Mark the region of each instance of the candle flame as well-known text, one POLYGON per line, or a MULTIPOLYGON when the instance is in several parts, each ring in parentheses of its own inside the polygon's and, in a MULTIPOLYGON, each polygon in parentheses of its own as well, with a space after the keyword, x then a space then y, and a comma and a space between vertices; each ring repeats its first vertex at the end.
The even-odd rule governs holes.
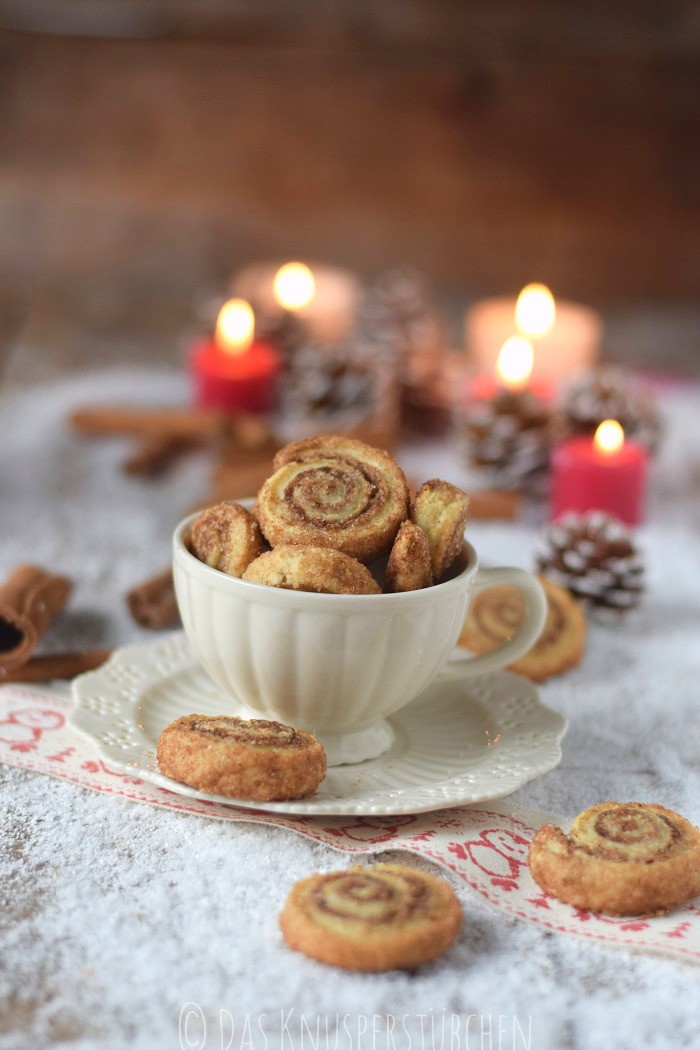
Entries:
POLYGON ((618 451, 622 446, 624 442, 624 431, 620 423, 613 419, 609 419, 602 422, 598 427, 595 433, 594 442, 596 448, 605 455, 611 455, 618 451))
POLYGON ((216 344, 223 352, 233 355, 243 354, 251 345, 253 341, 255 321, 253 310, 249 303, 242 299, 232 299, 223 304, 217 319, 215 338, 216 344))
POLYGON ((546 284, 532 283, 523 288, 517 300, 515 310, 515 320, 519 329, 530 337, 541 337, 551 330, 554 324, 556 312, 555 299, 546 284))
POLYGON ((302 309, 310 303, 315 296, 316 284, 314 276, 310 268, 301 262, 291 262, 280 267, 275 276, 273 285, 274 295, 279 305, 288 310, 294 311, 302 309))
POLYGON ((534 353, 532 345, 527 339, 519 336, 512 336, 505 341, 498 355, 496 366, 498 376, 503 385, 510 389, 515 389, 525 386, 532 372, 534 361, 534 353))

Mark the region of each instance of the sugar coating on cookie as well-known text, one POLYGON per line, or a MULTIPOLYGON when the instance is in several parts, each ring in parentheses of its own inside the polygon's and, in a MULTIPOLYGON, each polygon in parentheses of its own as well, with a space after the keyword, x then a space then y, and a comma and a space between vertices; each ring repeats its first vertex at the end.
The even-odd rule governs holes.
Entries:
POLYGON ((321 593, 356 595, 379 594, 381 589, 367 568, 354 558, 334 549, 290 544, 280 544, 271 551, 261 555, 243 573, 243 580, 278 588, 321 593))
POLYGON ((431 586, 433 579, 430 551, 427 536, 420 527, 407 520, 401 524, 389 556, 385 578, 385 590, 389 592, 401 592, 421 589, 431 586))
MULTIPOLYGON (((584 653, 586 636, 586 620, 582 609, 567 590, 544 577, 538 577, 547 599, 547 614, 542 633, 531 649, 508 668, 534 681, 542 681, 571 669, 579 663, 584 653)), ((498 586, 483 590, 472 599, 458 644, 478 654, 489 652, 498 645, 512 637, 520 626, 525 614, 525 602, 522 594, 516 587, 498 586)))
POLYGON ((457 487, 439 479, 431 479, 423 484, 416 494, 411 507, 410 519, 423 530, 427 536, 430 548, 433 576, 437 582, 443 577, 461 552, 463 546, 464 532, 468 514, 469 497, 457 487))
POLYGON ((208 793, 258 801, 284 800, 305 797, 313 793, 324 778, 326 771, 326 756, 323 747, 312 734, 275 721, 258 719, 246 720, 238 717, 191 714, 177 719, 163 730, 158 740, 157 759, 161 771, 172 778, 208 793))
POLYGON ((321 962, 346 969, 366 972, 413 968, 443 953, 457 936, 462 920, 461 907, 452 889, 444 879, 404 865, 389 863, 379 863, 326 874, 314 874, 300 881, 292 888, 280 917, 281 930, 289 946, 321 962))
POLYGON ((275 473, 264 483, 258 496, 257 508, 262 531, 272 546, 288 543, 333 548, 367 563, 389 551, 400 524, 408 515, 408 487, 403 473, 393 458, 386 452, 354 439, 334 436, 320 436, 291 444, 278 452, 274 460, 275 473))
POLYGON ((189 545, 192 552, 200 561, 231 576, 241 577, 250 563, 266 550, 266 544, 258 523, 251 513, 239 504, 232 501, 225 501, 202 510, 191 526, 189 545))
POLYGON ((534 880, 546 893, 574 906, 615 916, 641 915, 665 912, 700 893, 700 831, 680 815, 659 805, 635 802, 622 803, 609 801, 591 807, 576 818, 568 836, 556 825, 546 824, 536 832, 529 849, 529 867, 534 880))

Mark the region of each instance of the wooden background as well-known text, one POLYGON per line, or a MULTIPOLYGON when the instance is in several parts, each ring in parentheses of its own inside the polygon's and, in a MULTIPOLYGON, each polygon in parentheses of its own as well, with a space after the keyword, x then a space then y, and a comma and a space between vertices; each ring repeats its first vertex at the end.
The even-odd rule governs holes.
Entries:
POLYGON ((698 121, 700 8, 691 0, 624 3, 497 0, 466 3, 449 0, 342 0, 251 3, 69 0, 0 0, 0 287, 52 289, 131 287, 136 295, 190 291, 220 281, 243 259, 298 255, 346 263, 367 272, 398 263, 417 263, 449 294, 462 297, 515 290, 528 279, 545 279, 558 291, 605 308, 644 302, 686 308, 697 301, 700 250, 698 121))

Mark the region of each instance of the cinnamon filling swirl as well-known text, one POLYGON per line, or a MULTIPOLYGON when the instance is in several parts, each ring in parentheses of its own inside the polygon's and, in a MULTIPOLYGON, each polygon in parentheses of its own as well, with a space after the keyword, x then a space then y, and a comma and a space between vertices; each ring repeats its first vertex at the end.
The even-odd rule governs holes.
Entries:
POLYGON ((257 719, 245 720, 232 717, 231 716, 192 718, 189 724, 193 731, 211 737, 233 741, 257 747, 300 747, 304 745, 303 737, 296 729, 278 722, 257 719))
POLYGON ((530 846, 528 860, 531 873, 536 883, 547 893, 577 907, 616 916, 655 914, 666 911, 700 893, 700 831, 678 813, 653 803, 607 801, 593 806, 576 817, 568 837, 557 825, 545 824, 536 831, 530 846))
MULTIPOLYGON (((511 669, 536 681, 540 681, 569 669, 577 664, 583 655, 586 633, 585 618, 580 608, 567 591, 543 577, 538 577, 547 598, 547 615, 543 631, 532 649, 512 665, 511 669)), ((478 653, 488 652, 514 635, 522 621, 525 609, 524 600, 520 592, 510 587, 493 587, 477 595, 472 601, 459 643, 478 653)))
POLYGON ((427 887, 420 879, 407 874, 377 875, 369 873, 339 873, 328 877, 316 887, 311 898, 313 906, 327 915, 346 921, 360 922, 374 926, 387 923, 401 923, 411 921, 425 906, 429 896, 427 887))
POLYGON ((593 813, 583 813, 574 823, 570 838, 573 843, 593 855, 620 862, 632 860, 650 862, 670 855, 680 840, 680 831, 665 815, 631 804, 622 804, 593 813))
POLYGON ((320 437, 288 446, 275 457, 275 472, 263 485, 258 498, 257 511, 263 533, 271 545, 290 544, 332 548, 366 563, 388 552, 408 509, 408 491, 404 475, 392 457, 359 441, 330 437, 320 437))
POLYGON ((355 521, 364 515, 371 515, 386 495, 386 488, 376 473, 354 464, 337 460, 299 468, 281 493, 291 517, 318 527, 345 527, 348 522, 355 521))

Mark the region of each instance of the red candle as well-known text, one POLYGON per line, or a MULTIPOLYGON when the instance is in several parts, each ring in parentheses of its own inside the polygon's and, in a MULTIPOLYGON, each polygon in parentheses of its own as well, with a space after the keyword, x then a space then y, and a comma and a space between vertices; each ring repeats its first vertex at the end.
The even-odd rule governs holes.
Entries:
POLYGON ((644 448, 624 438, 622 427, 615 420, 606 420, 598 428, 593 438, 587 436, 568 439, 555 449, 552 458, 552 489, 550 515, 552 521, 568 511, 579 513, 597 509, 607 512, 627 524, 635 525, 642 519, 648 457, 644 448))
POLYGON ((193 349, 191 357, 191 371, 194 383, 196 401, 199 406, 222 411, 258 413, 268 412, 274 407, 280 363, 279 355, 271 345, 254 338, 254 316, 251 306, 243 300, 229 300, 222 308, 219 314, 214 338, 201 341, 193 349))

